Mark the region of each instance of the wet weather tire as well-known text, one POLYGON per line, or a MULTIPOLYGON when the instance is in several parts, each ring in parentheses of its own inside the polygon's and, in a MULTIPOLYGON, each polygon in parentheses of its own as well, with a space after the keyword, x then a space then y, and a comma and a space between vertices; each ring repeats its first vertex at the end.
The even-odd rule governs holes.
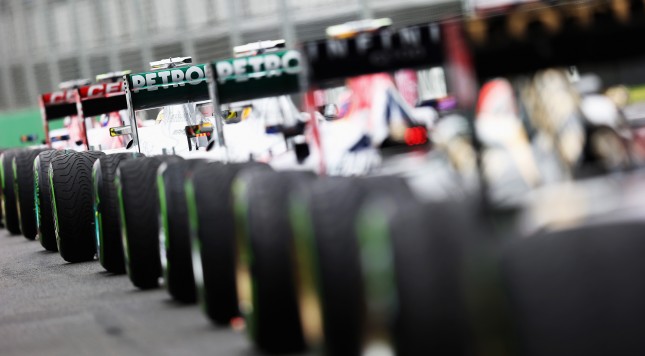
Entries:
MULTIPOLYGON (((3 210, 1 206, 3 197, 2 189, 0 189, 0 228, 5 228, 3 215, 3 210)), ((2 154, 7 150, 0 150, 0 166, 1 164, 1 160, 2 154)), ((2 183, 1 182, 2 178, 1 169, 0 170, 0 187, 2 183)))
POLYGON ((17 208, 22 233, 24 237, 31 240, 35 239, 38 233, 36 218, 34 192, 35 194, 34 167, 34 161, 39 154, 45 150, 36 148, 35 150, 27 150, 19 152, 14 158, 15 188, 17 203, 17 208))
POLYGON ((240 176, 235 190, 236 208, 236 219, 240 220, 239 225, 247 227, 240 236, 245 240, 238 244, 238 260, 253 256, 252 260, 247 259, 253 282, 250 286, 252 313, 245 315, 250 332, 258 348, 268 353, 287 353, 303 351, 306 347, 300 322, 294 279, 292 257, 293 235, 289 218, 289 205, 290 195, 298 186, 310 183, 316 176, 302 172, 279 172, 253 171, 240 176), (245 248, 250 251, 239 253, 245 248))
POLYGON ((481 223, 474 219, 465 205, 432 202, 424 204, 410 204, 403 208, 399 208, 388 221, 387 227, 394 265, 397 303, 396 315, 392 333, 396 342, 396 354, 404 356, 421 355, 467 355, 469 342, 467 334, 464 292, 461 288, 461 276, 464 245, 468 236, 482 237, 482 231, 474 231, 474 226, 481 227, 481 223))
POLYGON ((313 233, 312 247, 306 259, 312 263, 317 262, 316 269, 319 298, 324 306, 321 311, 323 335, 326 353, 336 355, 360 355, 362 347, 364 312, 364 293, 357 233, 357 220, 360 210, 369 199, 377 195, 384 195, 388 197, 411 197, 412 193, 402 179, 393 177, 358 178, 332 178, 322 179, 313 184, 303 197, 311 224, 308 230, 313 233))
POLYGON ((101 264, 107 271, 116 274, 122 274, 126 272, 125 267, 124 255, 122 241, 117 190, 115 184, 115 179, 117 170, 121 162, 141 156, 139 153, 118 153, 105 156, 94 162, 93 169, 93 188, 94 186, 93 203, 95 217, 97 252, 98 257, 101 264))
POLYGON ((2 194, 3 214, 5 227, 11 234, 16 235, 21 233, 14 187, 14 177, 12 163, 14 158, 21 150, 8 150, 1 155, 2 159, 0 163, 2 166, 2 194))
POLYGON ((236 176, 244 169, 270 169, 265 165, 257 163, 234 164, 224 165, 217 163, 209 163, 197 169, 194 173, 190 182, 187 186, 187 198, 189 205, 189 212, 191 227, 191 244, 193 248, 193 263, 199 301, 208 317, 215 323, 221 325, 228 325, 232 319, 240 315, 236 287, 235 258, 235 229, 232 196, 232 185, 236 176))
POLYGON ((127 273, 134 286, 141 289, 150 289, 158 287, 161 274, 161 267, 159 243, 159 224, 158 220, 159 208, 156 180, 158 167, 169 157, 147 157, 127 161, 122 163, 117 172, 117 190, 119 195, 123 245, 127 273))
POLYGON ((195 303, 197 299, 192 263, 188 214, 185 191, 184 187, 186 176, 197 167, 205 164, 206 160, 193 159, 189 160, 176 160, 172 162, 168 162, 159 169, 158 186, 160 206, 160 217, 162 221, 163 232, 160 236, 161 258, 165 285, 172 298, 183 303, 195 303))
POLYGON ((70 151, 56 151, 45 151, 40 153, 34 161, 34 181, 36 185, 35 190, 35 201, 36 219, 39 238, 41 245, 47 250, 57 252, 58 250, 56 239, 55 224, 52 210, 51 191, 49 175, 49 167, 52 160, 57 157, 70 154, 70 151))
POLYGON ((52 205, 58 249, 63 259, 69 262, 79 262, 93 260, 96 253, 94 219, 92 205, 92 167, 95 161, 106 155, 102 152, 89 151, 56 157, 51 161, 50 170, 52 205))

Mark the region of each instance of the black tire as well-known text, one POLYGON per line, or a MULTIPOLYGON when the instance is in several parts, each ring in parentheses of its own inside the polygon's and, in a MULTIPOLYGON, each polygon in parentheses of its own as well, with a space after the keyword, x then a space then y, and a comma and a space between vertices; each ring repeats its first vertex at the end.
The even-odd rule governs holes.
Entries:
POLYGON ((179 160, 163 164, 159 170, 158 187, 160 206, 160 216, 164 233, 159 235, 163 241, 159 241, 164 281, 165 286, 173 299, 183 303, 196 303, 197 296, 192 263, 188 214, 184 185, 187 175, 199 166, 206 164, 206 160, 199 159, 179 160))
POLYGON ((198 299, 207 316, 215 323, 219 325, 229 325, 232 319, 240 316, 237 297, 235 263, 235 229, 231 186, 238 173, 244 169, 270 169, 267 165, 256 163, 249 163, 224 165, 217 163, 209 163, 195 170, 186 187, 186 194, 189 210, 193 267, 198 294, 198 299))
MULTIPOLYGON (((464 299, 465 291, 462 286, 463 263, 465 256, 464 244, 473 237, 473 229, 483 226, 470 213, 471 209, 464 205, 449 203, 430 203, 428 204, 410 204, 402 208, 400 206, 390 217, 374 223, 386 223, 384 249, 392 248, 390 254, 393 264, 396 305, 390 309, 394 322, 391 332, 397 355, 407 356, 414 355, 468 355, 474 343, 468 338, 466 303, 464 299)), ((383 278, 377 274, 371 278, 383 278)))
POLYGON ((158 168, 164 161, 182 159, 176 156, 138 158, 124 162, 118 167, 116 184, 120 203, 120 214, 122 227, 123 247, 127 273, 134 286, 141 289, 158 288, 161 275, 161 267, 159 243, 159 205, 156 180, 158 168))
MULTIPOLYGON (((297 262, 314 264, 311 266, 297 265, 296 271, 313 271, 309 277, 315 281, 315 291, 321 304, 321 309, 318 313, 321 319, 321 330, 318 330, 319 336, 324 338, 325 353, 331 355, 360 355, 363 346, 364 296, 356 228, 356 222, 360 209, 370 197, 375 195, 400 196, 413 197, 404 180, 394 177, 363 178, 330 178, 317 180, 302 196, 297 208, 302 208, 304 203, 305 227, 302 221, 292 221, 296 230, 296 239, 303 239, 308 242, 295 242, 300 247, 296 255, 303 254, 297 262)), ((299 295, 304 296, 302 278, 299 282, 299 295)), ((300 319, 306 323, 305 316, 300 319)))
MULTIPOLYGON (((0 190, 0 228, 4 228, 5 227, 4 223, 2 203, 3 195, 2 190, 1 188, 0 190)), ((0 150, 0 165, 1 167, 2 154, 7 150, 0 150)), ((1 187, 2 185, 2 169, 0 169, 0 189, 1 187)))
POLYGON ((120 222, 118 196, 115 181, 117 169, 121 162, 134 158, 143 156, 138 153, 118 153, 105 156, 94 162, 93 169, 93 186, 94 190, 93 199, 93 204, 95 216, 97 255, 102 266, 109 272, 116 274, 121 274, 125 273, 125 265, 120 222))
POLYGON ((512 319, 518 348, 515 354, 564 356, 569 355, 645 355, 645 343, 642 337, 645 326, 644 312, 645 284, 641 272, 644 268, 645 241, 642 236, 644 225, 641 221, 615 221, 594 221, 578 226, 539 232, 537 235, 514 240, 504 246, 500 259, 505 302, 511 309, 506 316, 512 319))
MULTIPOLYGON (((306 347, 300 320, 293 274, 294 265, 292 259, 293 235, 289 218, 289 201, 291 192, 299 186, 309 183, 315 178, 314 174, 302 172, 281 172, 254 171, 241 174, 235 186, 236 225, 244 227, 238 234, 238 245, 236 261, 249 265, 246 269, 250 270, 252 282, 248 287, 250 300, 241 300, 241 305, 248 305, 253 308, 245 312, 246 326, 255 344, 260 350, 270 353, 287 353, 303 351, 306 347), (251 261, 248 256, 253 256, 251 261)), ((244 295, 237 298, 243 299, 244 295)))
POLYGON ((71 154, 71 151, 63 151, 54 150, 41 152, 34 160, 35 205, 36 217, 36 222, 38 233, 38 238, 42 246, 47 250, 57 252, 58 248, 56 238, 54 218, 52 210, 51 189, 49 175, 49 167, 52 159, 56 157, 71 154))
POLYGON ((96 253, 94 219, 92 205, 92 167, 95 161, 106 155, 102 152, 89 151, 60 156, 52 159, 49 172, 51 184, 52 208, 54 219, 58 250, 65 261, 72 262, 80 262, 93 260, 96 253))
POLYGON ((35 208, 35 191, 34 168, 34 161, 39 154, 46 150, 40 149, 22 151, 15 155, 13 163, 15 176, 14 177, 14 187, 17 203, 17 208, 20 225, 23 236, 30 240, 34 240, 38 233, 35 208))
POLYGON ((13 162, 13 158, 22 150, 8 150, 3 153, 1 157, 0 165, 2 169, 2 199, 4 223, 6 229, 13 235, 17 235, 21 233, 14 187, 14 177, 12 164, 13 162))

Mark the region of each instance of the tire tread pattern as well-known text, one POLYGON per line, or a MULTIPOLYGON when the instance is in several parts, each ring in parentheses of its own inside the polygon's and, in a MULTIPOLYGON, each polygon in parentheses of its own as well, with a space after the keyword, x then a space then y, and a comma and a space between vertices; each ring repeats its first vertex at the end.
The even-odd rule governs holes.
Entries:
POLYGON ((240 315, 237 296, 235 268, 235 229, 232 196, 232 185, 235 178, 243 169, 270 169, 267 165, 256 163, 229 164, 209 163, 195 170, 192 178, 195 194, 195 201, 199 224, 196 233, 192 238, 197 239, 198 243, 193 242, 192 246, 199 246, 199 250, 195 252, 201 256, 203 279, 203 286, 198 286, 199 300, 207 315, 213 322, 219 325, 228 325, 232 319, 240 315))
POLYGON ((161 275, 161 266, 159 244, 159 228, 158 217, 159 205, 156 180, 157 172, 159 167, 167 157, 145 157, 129 160, 122 163, 118 169, 117 177, 121 210, 124 253, 127 273, 134 286, 141 289, 158 288, 161 275))
POLYGON ((293 279, 294 275, 291 254, 293 234, 289 219, 289 195, 300 186, 311 182, 315 175, 303 172, 275 172, 253 171, 240 177, 240 182, 245 186, 247 210, 246 214, 247 238, 252 257, 250 269, 253 277, 253 315, 254 340, 259 349, 271 353, 290 353, 303 351, 305 347, 303 332, 301 327, 295 287, 293 279))
POLYGON ((101 226, 95 230, 98 235, 96 237, 100 242, 100 249, 97 245, 97 251, 100 263, 107 271, 116 274, 121 274, 125 273, 125 265, 120 223, 118 195, 115 183, 115 180, 118 167, 122 162, 141 156, 137 153, 117 153, 102 157, 94 163, 93 172, 94 185, 93 206, 99 214, 97 221, 101 226))
POLYGON ((36 197, 36 215, 38 234, 38 238, 42 246, 47 250, 56 252, 58 251, 52 207, 50 182, 49 175, 49 167, 53 159, 59 156, 70 154, 69 151, 52 150, 41 152, 36 158, 34 162, 34 166, 37 182, 38 189, 35 193, 36 197))
POLYGON ((21 150, 8 150, 3 153, 1 162, 3 170, 3 193, 2 195, 3 213, 5 228, 13 235, 18 235, 21 233, 20 228, 20 224, 18 214, 18 208, 16 203, 16 199, 14 187, 14 177, 12 163, 14 158, 21 150))
POLYGON ((51 162, 50 174, 52 195, 52 204, 55 217, 56 238, 59 252, 64 259, 69 262, 79 262, 92 260, 96 253, 96 247, 94 239, 94 219, 92 205, 92 167, 94 162, 105 154, 101 152, 87 151, 88 152, 74 153, 54 158, 51 162))
POLYGON ((170 294, 174 299, 184 303, 195 303, 197 299, 196 288, 192 266, 189 221, 184 183, 187 175, 199 166, 204 165, 207 161, 200 159, 192 159, 190 160, 178 160, 174 162, 168 162, 163 177, 166 206, 166 220, 168 224, 168 230, 165 235, 166 241, 160 242, 166 244, 166 255, 167 265, 164 274, 166 286, 170 294))
POLYGON ((15 182, 15 191, 17 196, 19 220, 23 236, 31 240, 35 239, 38 233, 37 229, 36 218, 34 192, 34 161, 39 154, 46 150, 42 149, 20 151, 14 158, 16 170, 15 182))
POLYGON ((369 198, 377 195, 396 196, 411 196, 411 192, 403 179, 395 177, 372 177, 370 178, 327 178, 319 180, 313 184, 307 195, 309 214, 312 218, 318 265, 320 289, 322 305, 323 330, 325 337, 325 349, 328 354, 339 355, 360 355, 362 346, 362 325, 364 318, 364 297, 358 243, 356 229, 356 221, 360 210, 369 198))

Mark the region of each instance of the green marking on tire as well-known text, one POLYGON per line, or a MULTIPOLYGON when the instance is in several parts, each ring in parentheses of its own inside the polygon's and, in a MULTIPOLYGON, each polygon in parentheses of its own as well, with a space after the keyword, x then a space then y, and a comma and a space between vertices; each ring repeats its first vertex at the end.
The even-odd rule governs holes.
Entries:
POLYGON ((19 187, 17 173, 17 167, 16 160, 17 156, 12 159, 13 182, 13 187, 16 204, 18 219, 19 226, 22 226, 22 219, 20 206, 19 191, 19 187))
POLYGON ((370 329, 371 340, 365 341, 391 344, 393 340, 388 324, 393 319, 396 306, 396 286, 394 270, 394 259, 387 220, 384 211, 374 206, 370 206, 360 213, 356 223, 357 241, 359 249, 359 258, 364 284, 365 295, 364 299, 367 310, 367 324, 370 329))
POLYGON ((119 202, 119 210, 121 221, 122 242, 123 246, 125 262, 126 272, 131 279, 130 262, 130 257, 127 233, 126 220, 125 213, 123 195, 122 191, 122 187, 119 170, 115 178, 115 185, 117 189, 117 193, 119 202))
MULTIPOLYGON (((232 186, 234 215, 236 258, 236 270, 239 263, 245 265, 250 279, 250 301, 244 300, 245 296, 241 295, 239 285, 238 288, 238 300, 241 302, 239 307, 246 321, 246 329, 251 339, 256 341, 257 331, 257 322, 256 317, 259 312, 258 305, 258 294, 257 282, 252 273, 252 267, 254 259, 249 233, 250 229, 248 220, 249 212, 247 187, 242 180, 236 179, 232 186)), ((238 280, 237 283, 244 282, 238 280)))
POLYGON ((322 296, 323 287, 321 283, 320 266, 315 239, 313 220, 307 208, 307 204, 299 197, 292 195, 289 205, 289 218, 293 233, 293 237, 295 264, 294 273, 299 284, 298 291, 301 309, 301 321, 306 340, 310 346, 319 347, 324 345, 323 324, 323 312, 325 308, 325 302, 322 296), (309 293, 313 294, 314 304, 318 303, 317 317, 320 325, 314 325, 315 330, 310 330, 307 322, 315 319, 302 315, 303 300, 309 293))
POLYGON ((159 241, 160 247, 160 258, 162 266, 164 282, 167 288, 169 288, 168 278, 170 266, 167 260, 166 252, 169 248, 169 230, 168 213, 166 191, 164 179, 163 175, 166 170, 160 170, 156 177, 157 181, 157 186, 160 208, 160 221, 162 225, 160 231, 159 241), (163 249, 162 246, 162 240, 163 242, 163 249))
POLYGON ((184 186, 188 215, 191 244, 191 250, 194 278, 197 289, 198 303, 205 314, 208 314, 208 307, 204 283, 202 262, 201 257, 201 243, 199 237, 199 222, 198 209, 196 201, 194 185, 192 181, 186 179, 184 186))
POLYGON ((382 210, 371 207, 362 212, 357 220, 357 233, 359 246, 361 266, 366 277, 366 292, 369 300, 380 303, 391 302, 394 296, 391 292, 394 290, 395 282, 395 277, 393 271, 393 258, 388 230, 387 219, 382 210))
POLYGON ((93 206, 95 225, 95 238, 98 256, 101 264, 104 265, 105 261, 105 255, 104 250, 102 221, 102 217, 100 209, 100 204, 99 183, 96 176, 97 170, 100 169, 100 159, 98 159, 95 164, 97 167, 97 169, 93 169, 92 174, 92 178, 94 194, 94 201, 93 206))
POLYGON ((3 213, 2 216, 2 221, 4 226, 7 226, 6 213, 6 205, 5 200, 6 198, 4 193, 5 185, 4 164, 5 154, 3 153, 0 157, 0 183, 1 195, 0 204, 0 208, 1 208, 3 213))
POLYGON ((60 239, 61 241, 59 230, 59 226, 56 201, 54 184, 53 183, 53 177, 54 173, 52 164, 50 163, 48 170, 49 179, 50 183, 50 187, 52 207, 53 212, 54 226, 55 233, 57 246, 59 251, 61 251, 60 244, 60 239))
POLYGON ((0 155, 0 186, 3 191, 4 191, 5 184, 4 173, 4 162, 5 154, 1 154, 3 155, 0 155))

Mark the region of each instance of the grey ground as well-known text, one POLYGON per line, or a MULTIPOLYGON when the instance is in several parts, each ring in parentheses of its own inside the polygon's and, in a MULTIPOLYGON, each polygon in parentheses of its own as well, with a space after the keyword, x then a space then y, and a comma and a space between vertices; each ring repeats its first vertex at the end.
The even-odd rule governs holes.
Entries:
POLYGON ((115 276, 105 273, 98 262, 71 264, 65 262, 58 254, 44 251, 38 242, 30 241, 20 236, 9 236, 5 230, 0 230, 0 355, 196 355, 243 355, 248 356, 257 354, 243 333, 212 326, 197 306, 182 306, 174 303, 163 289, 151 291, 140 291, 134 288, 126 276, 115 276))

